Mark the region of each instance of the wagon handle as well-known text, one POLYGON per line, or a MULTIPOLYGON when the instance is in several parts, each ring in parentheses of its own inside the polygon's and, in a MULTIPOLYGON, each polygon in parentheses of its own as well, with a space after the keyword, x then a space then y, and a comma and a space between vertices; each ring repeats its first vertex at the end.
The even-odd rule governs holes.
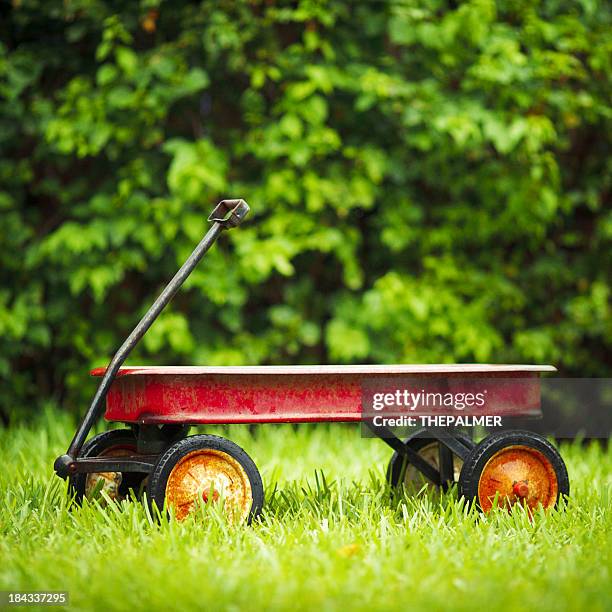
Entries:
POLYGON ((214 209, 207 219, 212 225, 204 237, 163 290, 112 358, 108 366, 89 408, 82 419, 66 454, 57 457, 54 464, 54 470, 60 477, 65 478, 75 471, 75 461, 93 425, 100 416, 104 406, 104 402, 111 385, 125 360, 192 272, 198 263, 224 230, 239 226, 250 210, 248 204, 242 199, 222 200, 214 209))

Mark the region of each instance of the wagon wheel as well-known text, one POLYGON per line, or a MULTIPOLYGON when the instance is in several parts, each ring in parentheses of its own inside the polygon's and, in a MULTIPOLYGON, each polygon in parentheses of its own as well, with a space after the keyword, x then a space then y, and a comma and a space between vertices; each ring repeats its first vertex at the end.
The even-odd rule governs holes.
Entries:
MULTIPOLYGON (((118 501, 128 498, 130 489, 138 494, 141 487, 147 475, 143 473, 133 472, 102 472, 98 473, 80 473, 70 478, 69 493, 75 496, 75 500, 79 505, 84 497, 90 499, 93 495, 104 491, 109 498, 118 501)), ((135 437, 131 431, 123 429, 105 432, 98 435, 86 442, 79 456, 86 458, 103 457, 115 457, 135 454, 137 450, 137 445, 135 437)))
MULTIPOLYGON (((403 485, 404 489, 411 493, 418 493, 426 484, 428 490, 439 490, 439 485, 426 478, 420 471, 411 464, 407 458, 396 451, 392 456, 387 469, 387 481, 393 489, 403 485)), ((439 470, 439 441, 423 434, 425 430, 419 430, 404 439, 404 443, 417 453, 437 470, 439 470)), ((461 458, 453 454, 453 460, 454 484, 458 481, 463 463, 461 458)), ((470 437, 462 432, 455 432, 454 437, 465 443, 470 448, 473 444, 470 437)))
POLYGON ((468 502, 476 503, 482 511, 487 512, 496 504, 510 509, 517 504, 526 506, 530 512, 541 506, 547 509, 555 506, 560 498, 569 494, 569 481, 565 463, 555 447, 540 435, 526 431, 505 431, 487 437, 471 451, 463 466, 459 480, 460 492, 468 502))
POLYGON ((147 489, 150 505, 159 508, 171 508, 176 518, 181 521, 197 508, 199 502, 215 502, 223 500, 225 514, 233 520, 250 522, 260 513, 264 499, 264 493, 261 477, 254 463, 244 450, 229 440, 214 435, 194 435, 181 440, 168 448, 160 457, 152 472, 147 489))

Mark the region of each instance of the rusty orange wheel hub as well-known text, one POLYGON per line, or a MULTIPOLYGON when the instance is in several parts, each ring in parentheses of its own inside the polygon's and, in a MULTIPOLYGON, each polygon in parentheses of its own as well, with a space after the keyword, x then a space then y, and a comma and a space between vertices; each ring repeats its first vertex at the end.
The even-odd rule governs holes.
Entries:
POLYGON ((245 521, 251 510, 253 499, 250 481, 242 465, 228 453, 212 449, 201 449, 189 453, 179 460, 170 473, 166 486, 166 505, 173 507, 175 518, 182 520, 197 507, 198 502, 216 502, 223 500, 225 513, 233 519, 245 521))
POLYGON ((478 484, 478 501, 483 511, 488 511, 492 508, 497 495, 498 506, 510 508, 516 504, 525 505, 531 512, 541 505, 545 508, 549 508, 555 505, 558 495, 558 484, 556 474, 550 461, 539 451, 528 446, 516 445, 504 448, 493 455, 488 461, 482 471, 478 484))
MULTIPOLYGON (((90 499, 96 490, 103 491, 111 500, 121 501, 126 497, 120 494, 119 489, 123 479, 122 472, 101 472, 99 473, 88 473, 85 482, 85 497, 90 499), (100 485, 100 479, 103 483, 100 485)), ((104 451, 97 456, 101 457, 115 457, 132 455, 135 451, 135 447, 120 446, 122 447, 112 447, 104 451)))

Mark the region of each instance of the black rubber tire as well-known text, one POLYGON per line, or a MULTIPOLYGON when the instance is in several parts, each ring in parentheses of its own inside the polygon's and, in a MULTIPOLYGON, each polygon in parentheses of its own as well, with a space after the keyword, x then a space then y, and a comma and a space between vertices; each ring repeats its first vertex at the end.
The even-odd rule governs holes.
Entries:
POLYGON ((558 494, 554 505, 556 506, 562 496, 567 497, 570 491, 569 479, 567 469, 562 457, 557 450, 547 439, 536 433, 524 430, 513 430, 499 432, 491 435, 482 440, 471 452, 464 462, 459 479, 459 495, 464 497, 469 504, 478 504, 478 488, 481 475, 489 459, 498 452, 509 446, 521 445, 537 450, 548 459, 557 477, 558 494))
MULTIPOLYGON (((133 448, 136 453, 137 443, 135 436, 131 430, 125 429, 118 429, 101 433, 88 440, 83 446, 79 456, 84 458, 101 456, 106 451, 114 447, 124 447, 133 448)), ((122 481, 119 490, 120 495, 125 498, 129 498, 128 493, 131 488, 137 494, 144 479, 148 474, 136 472, 122 473, 122 481)), ((83 473, 79 473, 70 478, 68 491, 70 496, 74 495, 74 499, 77 504, 81 505, 85 492, 87 474, 83 473)))
POLYGON ((264 503, 264 490, 261 476, 255 464, 251 458, 240 446, 229 440, 218 436, 205 434, 186 437, 169 447, 159 458, 151 474, 147 488, 148 505, 153 513, 155 506, 160 510, 165 508, 165 495, 168 478, 175 465, 186 455, 196 450, 207 449, 217 450, 228 454, 240 464, 245 471, 250 483, 253 500, 247 519, 247 525, 260 514, 264 503))
MULTIPOLYGON (((395 451, 392 456, 388 464, 386 476, 388 484, 394 489, 400 486, 403 482, 406 468, 409 462, 404 456, 395 451)), ((404 445, 409 445, 416 453, 436 440, 430 436, 424 436, 426 429, 419 429, 403 440, 404 445)), ((468 443, 471 448, 473 444, 471 437, 464 433, 459 431, 455 433, 454 437, 462 441, 468 443)))

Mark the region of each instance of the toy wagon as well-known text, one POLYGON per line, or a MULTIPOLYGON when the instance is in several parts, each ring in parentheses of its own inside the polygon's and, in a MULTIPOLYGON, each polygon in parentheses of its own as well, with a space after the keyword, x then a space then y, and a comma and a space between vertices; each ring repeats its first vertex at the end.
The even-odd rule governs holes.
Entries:
MULTIPOLYGON (((108 367, 94 370, 92 374, 103 379, 66 453, 57 458, 53 467, 58 475, 69 480, 71 493, 78 502, 103 487, 110 498, 119 499, 144 488, 151 507, 171 509, 177 520, 185 517, 200 503, 221 500, 227 513, 249 522, 260 513, 264 500, 263 484, 256 465, 244 450, 230 440, 212 435, 188 435, 191 425, 250 423, 364 422, 362 389, 366 386, 407 376, 414 379, 461 376, 461 380, 482 379, 504 382, 504 401, 510 405, 539 404, 539 375, 555 369, 550 366, 505 365, 392 365, 200 367, 121 367, 129 354, 223 230, 238 226, 250 209, 244 200, 222 200, 209 217, 212 227, 116 353, 108 367), (105 419, 126 424, 128 428, 111 430, 85 441, 92 427, 105 408, 105 419)), ((438 428, 418 430, 402 441, 389 428, 366 421, 373 434, 384 440, 394 451, 386 471, 391 487, 410 486, 420 482, 444 489, 456 483, 460 494, 486 512, 496 505, 552 508, 570 490, 566 466, 556 449, 544 438, 529 431, 503 431, 490 435, 477 444, 461 431, 438 428)))

